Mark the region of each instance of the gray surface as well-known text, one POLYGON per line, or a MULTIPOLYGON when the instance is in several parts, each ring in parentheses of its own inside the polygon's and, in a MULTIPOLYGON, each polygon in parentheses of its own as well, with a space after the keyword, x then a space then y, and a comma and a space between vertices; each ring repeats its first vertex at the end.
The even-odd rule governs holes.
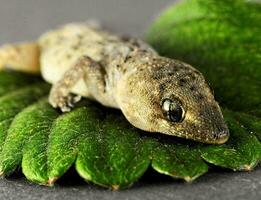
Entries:
POLYGON ((87 184, 78 179, 71 181, 71 177, 76 177, 75 173, 63 180, 53 188, 49 188, 44 186, 39 186, 30 183, 21 178, 0 181, 0 199, 26 199, 30 200, 43 199, 55 199, 64 200, 71 199, 76 200, 80 199, 119 200, 148 200, 146 199, 161 200, 169 199, 176 200, 200 200, 220 200, 245 200, 260 199, 261 195, 261 182, 260 180, 261 172, 260 168, 250 173, 242 173, 220 172, 210 173, 200 178, 195 182, 191 184, 186 183, 169 179, 162 181, 163 176, 154 177, 152 173, 150 173, 150 177, 147 176, 130 188, 120 191, 111 191, 87 184))
MULTIPOLYGON (((261 166, 252 173, 235 173, 228 171, 222 171, 209 173, 190 185, 186 183, 169 179, 164 176, 159 176, 149 172, 144 178, 129 189, 117 192, 110 191, 85 183, 72 171, 53 188, 49 188, 30 183, 23 178, 21 174, 11 178, 0 180, 0 199, 60 199, 64 200, 69 199, 162 199, 174 199, 178 200, 185 199, 209 199, 213 200, 220 199, 261 199, 261 166)), ((118 32, 141 36, 143 32, 155 16, 164 8, 175 0, 7 0, 0 0, 0 43, 21 41, 22 40, 30 40, 35 38, 44 31, 61 24, 74 21, 81 21, 92 18, 100 19, 105 25, 118 32)))
POLYGON ((0 24, 1 26, 0 43, 11 41, 11 42, 16 41, 27 40, 36 38, 45 31, 58 25, 70 22, 79 21, 84 21, 90 19, 98 19, 104 24, 117 32, 131 34, 140 36, 155 16, 163 9, 176 0, 72 0, 0 0, 0 24))

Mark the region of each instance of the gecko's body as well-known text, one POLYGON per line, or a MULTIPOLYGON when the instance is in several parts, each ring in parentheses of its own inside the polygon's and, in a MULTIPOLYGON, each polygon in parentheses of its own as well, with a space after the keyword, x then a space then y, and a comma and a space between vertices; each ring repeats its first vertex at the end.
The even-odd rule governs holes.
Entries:
MULTIPOLYGON (((63 74, 77 62, 77 60, 83 56, 87 56, 99 64, 101 68, 99 73, 101 73, 102 82, 97 81, 92 83, 86 84, 83 79, 76 84, 72 89, 72 92, 88 98, 101 99, 100 101, 103 105, 112 107, 119 108, 115 95, 118 83, 123 76, 128 73, 132 73, 140 67, 136 65, 130 67, 130 58, 138 56, 142 54, 151 56, 153 55, 157 55, 153 49, 141 41, 136 39, 121 38, 110 34, 101 30, 97 27, 84 24, 69 24, 57 30, 46 33, 40 38, 39 42, 41 50, 41 57, 40 61, 41 65, 41 71, 44 79, 53 84, 60 80, 63 74), (102 91, 98 90, 99 86, 102 91)), ((95 79, 96 75, 89 74, 91 79, 95 79)), ((142 60, 136 60, 138 65, 142 64, 142 60)))
MULTIPOLYGON (((209 87, 201 73, 189 65, 179 61, 159 56, 153 48, 140 40, 115 36, 103 31, 99 28, 84 24, 70 24, 45 34, 34 44, 26 49, 36 49, 31 60, 22 64, 32 65, 34 72, 36 63, 40 63, 40 70, 44 79, 54 85, 50 93, 49 100, 54 107, 58 107, 67 112, 78 98, 72 97, 70 93, 93 99, 106 106, 121 109, 128 121, 138 128, 152 132, 157 132, 191 139, 207 143, 224 143, 228 138, 228 130, 219 107, 209 87)), ((8 51, 11 47, 0 50, 0 64, 8 64, 8 51)), ((27 51, 21 45, 16 52, 18 61, 12 65, 18 65, 21 59, 18 55, 27 51)))

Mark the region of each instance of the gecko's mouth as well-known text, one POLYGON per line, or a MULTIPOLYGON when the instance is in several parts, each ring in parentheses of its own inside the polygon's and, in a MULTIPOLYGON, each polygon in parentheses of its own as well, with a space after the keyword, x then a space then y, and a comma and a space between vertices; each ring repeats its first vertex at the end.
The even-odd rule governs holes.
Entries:
POLYGON ((209 144, 223 144, 227 142, 229 138, 229 131, 224 130, 224 131, 212 134, 208 136, 205 135, 204 137, 198 136, 200 137, 193 137, 192 135, 192 138, 188 138, 186 139, 191 139, 195 141, 204 143, 209 144))
POLYGON ((196 141, 208 144, 223 144, 227 142, 229 138, 230 135, 229 130, 226 126, 226 129, 225 126, 223 130, 208 132, 204 134, 204 132, 201 132, 200 135, 192 137, 191 139, 196 141))
POLYGON ((170 132, 158 132, 168 135, 176 136, 178 137, 187 139, 202 143, 209 144, 223 144, 227 142, 229 138, 230 134, 228 129, 224 129, 224 130, 216 132, 209 132, 204 134, 204 132, 200 132, 200 134, 198 135, 191 134, 183 132, 184 133, 180 133, 174 132, 176 133, 170 132))
POLYGON ((171 134, 167 133, 167 134, 176 136, 187 139, 196 141, 197 142, 208 144, 223 144, 227 142, 229 138, 230 135, 229 130, 227 126, 223 126, 225 127, 219 128, 219 130, 213 130, 211 131, 208 129, 197 131, 197 129, 193 129, 188 132, 188 131, 181 132, 177 133, 177 132, 171 134))

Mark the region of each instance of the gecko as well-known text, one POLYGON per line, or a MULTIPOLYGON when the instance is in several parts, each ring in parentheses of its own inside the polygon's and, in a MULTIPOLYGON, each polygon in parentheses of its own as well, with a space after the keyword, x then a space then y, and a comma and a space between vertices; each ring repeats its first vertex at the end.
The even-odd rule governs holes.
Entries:
POLYGON ((201 72, 185 62, 161 56, 148 44, 140 39, 115 35, 104 30, 98 25, 87 23, 71 23, 58 27, 57 29, 46 32, 35 41, 3 45, 0 49, 0 70, 5 67, 30 73, 41 74, 44 80, 52 84, 49 96, 49 101, 52 106, 66 112, 70 111, 77 102, 83 97, 94 100, 105 106, 120 109, 125 117, 131 124, 139 129, 149 132, 166 134, 209 144, 223 144, 229 139, 229 131, 224 119, 219 105, 215 98, 212 90, 201 72))

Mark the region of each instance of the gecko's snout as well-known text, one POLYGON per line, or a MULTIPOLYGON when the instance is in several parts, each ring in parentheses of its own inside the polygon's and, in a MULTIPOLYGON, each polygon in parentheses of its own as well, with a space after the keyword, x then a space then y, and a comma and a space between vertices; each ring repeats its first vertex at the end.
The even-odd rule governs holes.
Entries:
POLYGON ((197 141, 209 144, 222 144, 226 142, 229 138, 229 130, 227 124, 226 124, 219 106, 215 100, 211 100, 195 104, 195 101, 191 101, 187 104, 183 100, 183 107, 182 103, 174 99, 171 101, 164 101, 162 108, 162 112, 165 113, 163 120, 159 126, 157 131, 163 133, 197 141))
POLYGON ((215 144, 222 144, 226 142, 227 142, 227 141, 229 138, 230 134, 228 129, 227 129, 220 131, 213 134, 214 136, 214 140, 213 140, 215 144))

